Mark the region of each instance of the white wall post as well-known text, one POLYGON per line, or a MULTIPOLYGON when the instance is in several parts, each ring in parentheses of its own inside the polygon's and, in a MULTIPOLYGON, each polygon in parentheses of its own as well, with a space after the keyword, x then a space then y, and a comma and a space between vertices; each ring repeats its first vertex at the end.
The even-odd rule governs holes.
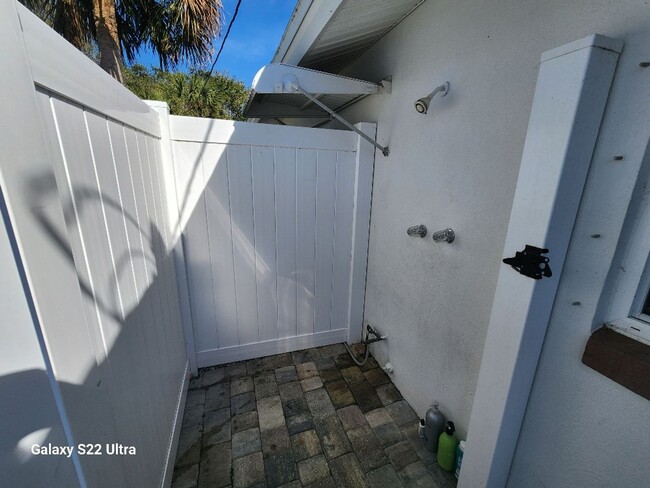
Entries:
POLYGON ((159 114, 161 134, 161 143, 165 197, 167 201, 167 220, 169 225, 171 241, 168 245, 168 252, 173 252, 176 273, 176 277, 180 306, 180 310, 188 360, 189 360, 191 374, 196 377, 198 373, 188 283, 182 237, 182 230, 180 213, 178 201, 171 143, 169 105, 165 102, 148 100, 145 102, 159 114))
POLYGON ((509 266, 501 264, 468 432, 467 446, 458 488, 497 487, 505 486, 522 422, 577 212, 622 43, 599 35, 594 35, 542 54, 539 73, 510 221, 502 257, 512 257, 526 245, 548 248, 552 277, 537 280, 521 275, 509 266))
MULTIPOLYGON (((373 145, 357 135, 356 166, 354 193, 353 234, 353 244, 350 286, 348 343, 360 342, 363 332, 364 305, 366 285, 370 223, 375 155, 376 150, 373 145)), ((354 126, 372 138, 376 138, 376 123, 361 122, 354 126)))

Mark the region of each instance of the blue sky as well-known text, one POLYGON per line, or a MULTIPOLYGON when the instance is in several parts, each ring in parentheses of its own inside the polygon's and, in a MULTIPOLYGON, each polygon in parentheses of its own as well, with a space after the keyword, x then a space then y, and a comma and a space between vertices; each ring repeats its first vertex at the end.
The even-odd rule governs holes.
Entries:
MULTIPOLYGON (((221 72, 225 72, 239 79, 249 87, 256 72, 264 65, 269 63, 279 43, 287 23, 296 4, 296 0, 242 0, 238 14, 215 69, 221 72)), ((224 23, 222 31, 223 36, 233 15, 237 0, 223 0, 224 18, 224 23)), ((136 61, 147 66, 158 66, 157 56, 153 52, 143 50, 136 61)), ((222 36, 215 40, 215 56, 222 41, 222 36)), ((179 69, 187 69, 187 66, 179 66, 179 69)))

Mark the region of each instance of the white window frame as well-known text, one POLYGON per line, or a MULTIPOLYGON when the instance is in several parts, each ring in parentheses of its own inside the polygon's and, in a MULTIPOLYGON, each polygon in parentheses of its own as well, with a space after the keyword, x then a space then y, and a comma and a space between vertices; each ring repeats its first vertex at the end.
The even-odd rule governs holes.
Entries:
MULTIPOLYGON (((641 312, 650 292, 650 197, 643 190, 643 185, 638 183, 630 210, 634 216, 629 224, 624 226, 621 234, 624 238, 618 244, 623 246, 618 259, 614 261, 616 274, 612 297, 607 315, 608 319, 605 325, 622 334, 644 343, 650 345, 650 316, 641 312)), ((648 171, 641 171, 640 181, 645 180, 648 184, 648 171)))

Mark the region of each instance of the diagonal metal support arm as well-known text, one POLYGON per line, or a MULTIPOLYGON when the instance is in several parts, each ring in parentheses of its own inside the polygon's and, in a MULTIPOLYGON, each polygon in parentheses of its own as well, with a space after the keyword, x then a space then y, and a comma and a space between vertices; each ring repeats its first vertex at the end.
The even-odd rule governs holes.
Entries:
POLYGON ((333 117, 339 121, 380 150, 386 158, 389 154, 389 150, 388 146, 384 147, 379 144, 373 139, 358 129, 327 106, 311 94, 303 90, 299 85, 292 87, 305 96, 315 104, 327 112, 333 117))

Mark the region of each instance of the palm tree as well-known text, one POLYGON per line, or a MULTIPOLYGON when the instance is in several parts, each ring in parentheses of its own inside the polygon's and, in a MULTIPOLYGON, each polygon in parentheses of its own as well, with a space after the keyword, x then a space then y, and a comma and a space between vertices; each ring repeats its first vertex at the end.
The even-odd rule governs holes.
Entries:
POLYGON ((219 33, 222 22, 222 0, 20 0, 77 48, 82 49, 95 44, 99 52, 99 65, 119 81, 123 83, 122 66, 125 58, 130 62, 134 61, 136 55, 141 48, 150 47, 158 54, 160 69, 167 69, 184 60, 194 64, 204 62, 212 53, 212 41, 219 33))

